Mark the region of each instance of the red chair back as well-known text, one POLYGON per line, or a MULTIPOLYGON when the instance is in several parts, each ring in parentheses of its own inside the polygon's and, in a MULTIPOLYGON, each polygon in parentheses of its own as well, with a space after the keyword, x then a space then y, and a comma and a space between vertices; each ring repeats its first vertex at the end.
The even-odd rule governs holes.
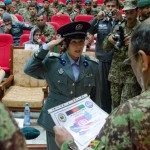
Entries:
POLYGON ((59 0, 59 2, 61 2, 65 4, 66 4, 66 0, 59 0))
POLYGON ((3 21, 0 21, 0 27, 3 23, 3 21))
POLYGON ((55 30, 56 33, 57 31, 60 27, 60 25, 56 22, 47 22, 47 24, 49 24, 53 26, 55 30))
POLYGON ((23 22, 24 20, 22 16, 18 14, 14 14, 18 19, 20 22, 23 22))
MULTIPOLYGON (((18 45, 23 46, 23 43, 29 41, 29 35, 31 34, 23 34, 20 38, 20 44, 18 45)), ((41 40, 44 42, 46 42, 46 40, 44 36, 42 34, 41 40)))
POLYGON ((10 66, 9 62, 10 58, 10 47, 13 43, 13 39, 12 35, 8 34, 0 34, 0 65, 2 68, 3 69, 7 72, 11 71, 10 70, 10 66))
POLYGON ((55 22, 59 24, 60 26, 60 27, 69 23, 71 23, 71 20, 69 15, 65 14, 61 14, 60 16, 54 15, 51 17, 51 22, 55 22))
POLYGON ((83 21, 87 22, 91 21, 94 17, 93 15, 78 15, 75 17, 75 21, 83 21))
POLYGON ((98 0, 98 5, 102 5, 104 1, 105 0, 98 0))

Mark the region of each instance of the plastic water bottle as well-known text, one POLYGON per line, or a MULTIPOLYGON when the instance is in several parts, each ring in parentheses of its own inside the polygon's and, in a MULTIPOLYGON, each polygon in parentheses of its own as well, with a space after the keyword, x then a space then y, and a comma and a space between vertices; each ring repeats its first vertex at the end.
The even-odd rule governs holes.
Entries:
POLYGON ((27 103, 25 104, 24 115, 24 125, 26 126, 30 126, 30 111, 29 104, 27 103))

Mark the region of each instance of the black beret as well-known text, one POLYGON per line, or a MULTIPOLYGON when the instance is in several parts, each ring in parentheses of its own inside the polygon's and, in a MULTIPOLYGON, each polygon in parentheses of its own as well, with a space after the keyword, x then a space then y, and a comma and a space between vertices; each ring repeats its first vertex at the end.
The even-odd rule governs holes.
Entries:
POLYGON ((32 127, 25 127, 21 129, 22 132, 26 139, 29 140, 36 138, 40 135, 40 131, 32 127))
POLYGON ((80 21, 76 22, 73 22, 68 24, 61 27, 57 30, 57 34, 61 36, 62 37, 69 39, 84 39, 87 33, 87 31, 91 26, 88 22, 80 21))

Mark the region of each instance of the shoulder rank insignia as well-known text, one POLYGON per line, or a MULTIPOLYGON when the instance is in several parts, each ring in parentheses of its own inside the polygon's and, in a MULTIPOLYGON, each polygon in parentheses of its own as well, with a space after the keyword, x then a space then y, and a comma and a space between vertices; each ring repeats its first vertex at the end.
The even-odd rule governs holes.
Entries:
POLYGON ((49 57, 58 57, 59 59, 60 55, 59 53, 50 52, 49 55, 49 57))

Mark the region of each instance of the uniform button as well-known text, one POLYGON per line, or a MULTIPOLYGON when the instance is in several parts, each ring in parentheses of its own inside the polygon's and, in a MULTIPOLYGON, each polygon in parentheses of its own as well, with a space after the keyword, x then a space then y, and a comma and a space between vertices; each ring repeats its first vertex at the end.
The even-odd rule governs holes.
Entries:
POLYGON ((92 84, 89 84, 89 88, 91 85, 92 84))
POLYGON ((60 80, 58 80, 58 85, 60 82, 60 80))
POLYGON ((75 86, 75 83, 73 83, 72 86, 75 86))
POLYGON ((73 91, 70 91, 71 96, 73 93, 73 91))

